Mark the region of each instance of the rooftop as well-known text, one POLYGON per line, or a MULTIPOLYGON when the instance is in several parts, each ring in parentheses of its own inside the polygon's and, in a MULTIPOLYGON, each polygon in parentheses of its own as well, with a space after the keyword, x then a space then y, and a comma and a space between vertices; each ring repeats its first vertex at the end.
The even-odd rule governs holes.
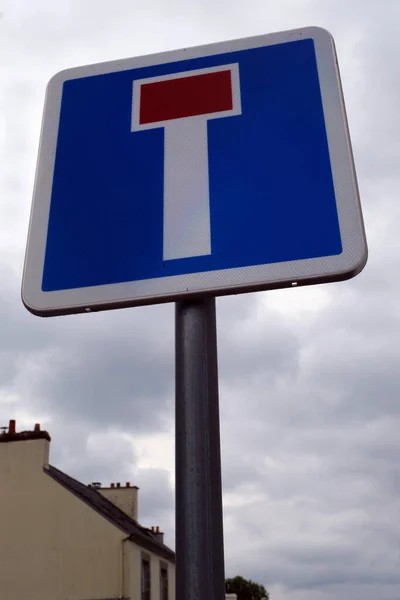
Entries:
POLYGON ((41 439, 47 439, 50 443, 51 439, 49 433, 46 431, 42 431, 39 423, 35 424, 33 431, 26 431, 16 432, 16 420, 10 420, 8 428, 6 427, 2 427, 3 430, 0 434, 0 443, 41 439))

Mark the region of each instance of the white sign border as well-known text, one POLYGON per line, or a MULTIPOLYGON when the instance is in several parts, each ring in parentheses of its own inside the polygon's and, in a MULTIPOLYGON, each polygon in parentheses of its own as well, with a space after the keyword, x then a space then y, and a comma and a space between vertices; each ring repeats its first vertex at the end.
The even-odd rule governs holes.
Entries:
POLYGON ((47 88, 31 214, 22 288, 22 300, 27 309, 40 316, 59 315, 165 302, 201 295, 223 295, 348 279, 359 273, 367 262, 367 248, 356 177, 333 38, 326 30, 316 27, 299 29, 134 58, 68 69, 57 73, 50 81, 47 88), (133 69, 284 43, 309 39, 314 41, 321 92, 343 249, 341 255, 172 276, 123 283, 48 292, 43 292, 41 288, 51 196, 63 83, 72 79, 133 69))

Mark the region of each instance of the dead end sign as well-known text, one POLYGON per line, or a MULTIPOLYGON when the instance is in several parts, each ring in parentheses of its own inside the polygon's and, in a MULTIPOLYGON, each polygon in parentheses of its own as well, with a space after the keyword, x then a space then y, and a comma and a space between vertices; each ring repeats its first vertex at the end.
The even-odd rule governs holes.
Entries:
POLYGON ((24 273, 22 296, 26 307, 34 313, 44 316, 179 300, 185 298, 236 293, 345 279, 360 273, 367 260, 367 248, 334 45, 331 35, 316 27, 71 69, 57 74, 48 84, 24 273))

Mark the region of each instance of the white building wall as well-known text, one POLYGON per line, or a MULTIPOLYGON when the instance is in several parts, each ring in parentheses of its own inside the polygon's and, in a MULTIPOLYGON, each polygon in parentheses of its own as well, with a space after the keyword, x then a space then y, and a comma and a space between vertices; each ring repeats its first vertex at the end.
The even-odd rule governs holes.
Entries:
POLYGON ((161 557, 153 553, 143 549, 138 546, 131 544, 129 548, 129 580, 128 595, 131 600, 141 600, 141 563, 143 555, 150 557, 151 581, 151 600, 160 600, 160 565, 163 563, 168 565, 169 600, 175 600, 175 565, 161 557))

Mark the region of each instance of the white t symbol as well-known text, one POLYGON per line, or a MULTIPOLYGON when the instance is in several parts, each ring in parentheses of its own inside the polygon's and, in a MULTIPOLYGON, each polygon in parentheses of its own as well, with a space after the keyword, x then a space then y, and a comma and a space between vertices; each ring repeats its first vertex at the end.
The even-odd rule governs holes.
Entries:
POLYGON ((133 81, 133 94, 131 132, 164 127, 164 209, 163 260, 168 260, 206 255, 211 254, 211 238, 208 160, 207 120, 212 119, 241 115, 241 102, 238 63, 137 80, 133 81))

